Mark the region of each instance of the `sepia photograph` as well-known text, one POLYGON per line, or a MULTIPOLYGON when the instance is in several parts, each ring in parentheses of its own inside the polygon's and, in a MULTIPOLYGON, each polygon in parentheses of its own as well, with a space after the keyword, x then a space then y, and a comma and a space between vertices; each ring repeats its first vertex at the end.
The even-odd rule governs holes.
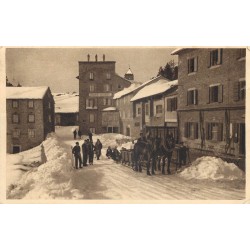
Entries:
POLYGON ((246 134, 245 118, 246 110, 246 47, 51 47, 5 47, 6 80, 6 200, 13 201, 82 201, 87 203, 93 201, 112 201, 116 203, 190 201, 244 201, 246 197, 246 134))

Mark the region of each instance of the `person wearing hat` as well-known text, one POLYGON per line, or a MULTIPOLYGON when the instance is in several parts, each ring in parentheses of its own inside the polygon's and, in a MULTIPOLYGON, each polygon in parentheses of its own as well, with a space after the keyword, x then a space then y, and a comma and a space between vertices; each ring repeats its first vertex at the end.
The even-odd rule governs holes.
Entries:
POLYGON ((81 168, 81 151, 80 153, 81 149, 79 145, 79 142, 76 142, 76 145, 74 146, 72 150, 72 154, 74 155, 75 161, 75 167, 76 169, 81 168), (79 168, 78 165, 78 161, 79 163, 79 168))
POLYGON ((83 158, 82 160, 83 166, 87 166, 88 152, 88 146, 87 142, 88 144, 87 140, 84 140, 83 144, 82 145, 82 158, 83 158))

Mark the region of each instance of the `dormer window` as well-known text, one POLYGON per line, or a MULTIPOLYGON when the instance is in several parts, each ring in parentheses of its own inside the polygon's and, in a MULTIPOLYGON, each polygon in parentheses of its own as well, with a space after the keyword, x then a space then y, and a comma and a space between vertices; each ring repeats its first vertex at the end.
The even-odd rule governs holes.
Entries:
POLYGON ((94 73, 92 72, 89 73, 89 78, 90 80, 94 80, 94 73))

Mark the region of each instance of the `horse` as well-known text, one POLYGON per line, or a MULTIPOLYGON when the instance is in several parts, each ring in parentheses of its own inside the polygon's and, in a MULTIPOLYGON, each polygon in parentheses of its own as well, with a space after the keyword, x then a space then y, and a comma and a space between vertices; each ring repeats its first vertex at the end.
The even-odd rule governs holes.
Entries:
POLYGON ((134 170, 137 171, 142 172, 142 165, 143 161, 146 161, 147 170, 147 174, 150 175, 150 162, 152 154, 152 148, 151 144, 146 141, 137 141, 134 146, 134 159, 135 165, 134 170))

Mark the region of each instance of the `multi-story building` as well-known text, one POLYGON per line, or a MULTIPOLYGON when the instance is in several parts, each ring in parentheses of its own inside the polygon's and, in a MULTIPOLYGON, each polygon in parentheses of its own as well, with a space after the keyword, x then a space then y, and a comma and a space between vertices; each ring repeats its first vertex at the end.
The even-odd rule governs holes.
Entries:
POLYGON ((153 137, 157 136, 163 139, 165 138, 168 132, 172 132, 177 141, 178 136, 177 132, 177 100, 178 80, 170 81, 163 77, 158 77, 154 82, 144 87, 137 92, 131 100, 133 104, 133 119, 135 124, 138 124, 139 129, 145 132, 150 131, 153 137))
POLYGON ((38 145, 46 138, 47 134, 54 131, 54 100, 49 87, 6 87, 6 102, 7 124, 7 153, 17 153, 29 149, 38 145))
MULTIPOLYGON (((132 83, 130 87, 126 88, 116 93, 115 92, 114 99, 116 103, 116 106, 119 111, 120 115, 120 132, 125 135, 134 137, 138 137, 139 134, 142 129, 142 123, 141 123, 137 121, 135 123, 133 112, 134 112, 133 103, 131 100, 142 88, 146 86, 154 83, 162 79, 167 80, 163 77, 161 75, 143 83, 142 84, 138 82, 132 81, 132 83)), ((128 74, 126 72, 125 76, 128 74)))
POLYGON ((178 49, 171 54, 179 56, 179 70, 178 109, 179 131, 180 140, 187 143, 190 148, 203 150, 218 153, 244 157, 245 153, 245 89, 246 85, 245 76, 245 63, 246 50, 238 48, 211 48, 207 49, 202 48, 198 49, 178 49))
POLYGON ((128 80, 116 74, 115 69, 115 61, 105 61, 105 55, 103 55, 103 60, 99 62, 96 54, 95 61, 90 61, 90 57, 88 54, 88 61, 79 61, 79 128, 83 133, 87 133, 89 130, 93 133, 104 133, 110 131, 119 131, 119 127, 113 126, 113 120, 111 126, 106 119, 108 112, 112 112, 108 115, 110 116, 114 115, 114 112, 119 112, 114 110, 113 95, 124 88, 130 86, 131 82, 128 80), (108 109, 106 109, 111 107, 112 111, 108 109), (105 122, 101 121, 105 120, 105 122))

